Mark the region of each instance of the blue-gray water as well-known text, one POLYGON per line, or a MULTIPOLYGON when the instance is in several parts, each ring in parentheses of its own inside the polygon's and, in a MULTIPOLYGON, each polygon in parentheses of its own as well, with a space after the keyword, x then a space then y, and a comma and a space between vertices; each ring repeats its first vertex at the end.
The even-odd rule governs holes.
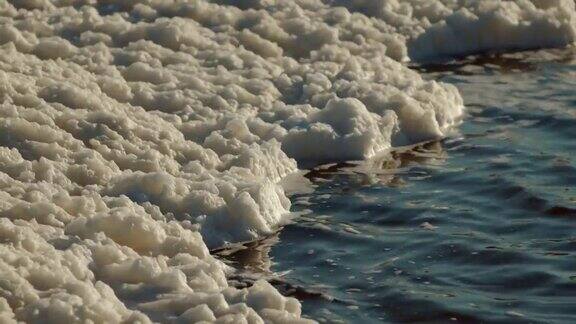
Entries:
POLYGON ((567 59, 530 63, 513 60, 486 60, 478 65, 437 66, 429 77, 457 85, 466 101, 468 114, 459 134, 440 142, 427 144, 371 162, 372 170, 359 170, 342 165, 312 172, 309 176, 317 187, 313 193, 294 195, 294 211, 308 211, 273 237, 229 257, 239 267, 262 273, 275 273, 281 278, 272 281, 285 292, 302 299, 304 314, 319 321, 360 323, 393 322, 576 323, 576 124, 576 65, 565 52, 567 59))

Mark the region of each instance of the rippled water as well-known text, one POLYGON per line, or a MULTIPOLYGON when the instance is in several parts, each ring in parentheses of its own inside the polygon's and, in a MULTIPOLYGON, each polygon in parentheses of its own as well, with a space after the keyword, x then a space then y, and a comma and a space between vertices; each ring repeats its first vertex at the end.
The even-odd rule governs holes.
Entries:
POLYGON ((460 89, 468 108, 468 115, 460 133, 442 142, 430 143, 375 159, 363 165, 336 165, 315 170, 308 175, 315 185, 315 192, 293 195, 294 211, 305 213, 273 237, 236 252, 228 251, 227 259, 238 267, 256 275, 266 275, 286 293, 303 299, 304 313, 309 317, 328 322, 456 322, 576 323, 576 154, 576 66, 571 53, 562 53, 562 60, 541 54, 535 57, 481 60, 454 65, 429 67, 430 77, 454 84, 460 89))

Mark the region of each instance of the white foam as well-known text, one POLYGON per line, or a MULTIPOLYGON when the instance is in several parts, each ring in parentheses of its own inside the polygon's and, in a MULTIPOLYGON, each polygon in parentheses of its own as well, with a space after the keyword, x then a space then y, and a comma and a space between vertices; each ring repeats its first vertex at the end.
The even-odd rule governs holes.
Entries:
MULTIPOLYGON (((208 250, 232 242, 253 240, 271 232, 284 222, 291 207, 280 181, 298 170, 298 163, 319 163, 368 158, 394 146, 442 138, 458 125, 465 108, 455 87, 426 80, 400 63, 407 60, 408 48, 423 46, 422 55, 455 54, 438 47, 432 36, 457 8, 444 2, 382 2, 373 18, 360 13, 369 2, 351 1, 348 9, 317 0, 281 1, 251 1, 236 7, 198 0, 176 1, 103 1, 97 6, 82 0, 32 0, 0 3, 0 249, 0 278, 0 316, 1 322, 190 322, 194 321, 302 323, 299 302, 284 297, 264 281, 244 290, 229 287, 225 277, 234 271, 210 255, 208 250)), ((554 23, 570 7, 563 1, 539 1, 525 20, 555 24, 568 31, 567 23, 554 23)), ((485 9, 471 9, 476 15, 485 9)))
POLYGON ((573 43, 576 39, 576 8, 573 0, 538 0, 500 1, 492 0, 490 1, 469 1, 469 5, 452 8, 452 12, 436 23, 429 27, 409 43, 409 52, 411 57, 416 60, 426 60, 498 51, 505 51, 560 47, 573 43))

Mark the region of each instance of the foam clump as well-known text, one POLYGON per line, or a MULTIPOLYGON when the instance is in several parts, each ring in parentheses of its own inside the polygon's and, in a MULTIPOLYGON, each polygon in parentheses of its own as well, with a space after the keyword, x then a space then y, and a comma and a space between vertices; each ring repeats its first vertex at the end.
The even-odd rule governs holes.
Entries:
POLYGON ((409 52, 411 57, 416 60, 428 60, 436 58, 459 56, 497 51, 505 51, 560 47, 573 43, 576 39, 576 11, 575 2, 571 0, 540 0, 500 1, 469 1, 469 6, 453 7, 451 12, 442 19, 428 28, 409 43, 409 52))
MULTIPOLYGON (((460 123, 465 108, 456 87, 426 80, 403 64, 417 47, 422 56, 460 52, 440 48, 437 41, 452 20, 457 6, 454 1, 246 1, 137 1, 30 0, 0 2, 0 270, 0 321, 33 323, 138 322, 305 323, 298 300, 285 297, 263 280, 244 290, 228 286, 227 277, 234 271, 211 255, 208 250, 234 242, 254 240, 271 233, 287 220, 291 204, 279 182, 298 170, 299 165, 365 159, 394 146, 444 138, 460 123)), ((548 22, 567 32, 571 15, 567 1, 539 1, 515 5, 497 2, 528 21, 548 22)), ((500 10, 493 6, 462 5, 479 18, 500 10)))
POLYGON ((576 12, 574 0, 518 0, 514 1, 500 0, 382 0, 375 1, 361 0, 332 0, 325 2, 346 7, 349 11, 362 14, 384 22, 403 38, 408 58, 414 61, 424 62, 464 57, 468 55, 566 46, 576 42, 576 12))

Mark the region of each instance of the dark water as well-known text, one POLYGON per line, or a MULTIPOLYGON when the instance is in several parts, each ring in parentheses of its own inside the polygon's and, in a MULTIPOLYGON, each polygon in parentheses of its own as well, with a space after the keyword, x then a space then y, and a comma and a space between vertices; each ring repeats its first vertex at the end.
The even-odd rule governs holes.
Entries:
POLYGON ((468 115, 459 134, 440 142, 430 143, 379 158, 360 166, 344 165, 328 167, 308 174, 316 186, 314 193, 294 195, 294 211, 308 212, 274 236, 229 257, 237 266, 258 274, 275 275, 273 282, 286 293, 302 299, 304 314, 319 321, 359 323, 393 322, 576 323, 576 93, 576 63, 564 54, 564 59, 508 59, 484 60, 457 65, 429 67, 430 77, 454 84, 460 89, 468 108, 468 115))

